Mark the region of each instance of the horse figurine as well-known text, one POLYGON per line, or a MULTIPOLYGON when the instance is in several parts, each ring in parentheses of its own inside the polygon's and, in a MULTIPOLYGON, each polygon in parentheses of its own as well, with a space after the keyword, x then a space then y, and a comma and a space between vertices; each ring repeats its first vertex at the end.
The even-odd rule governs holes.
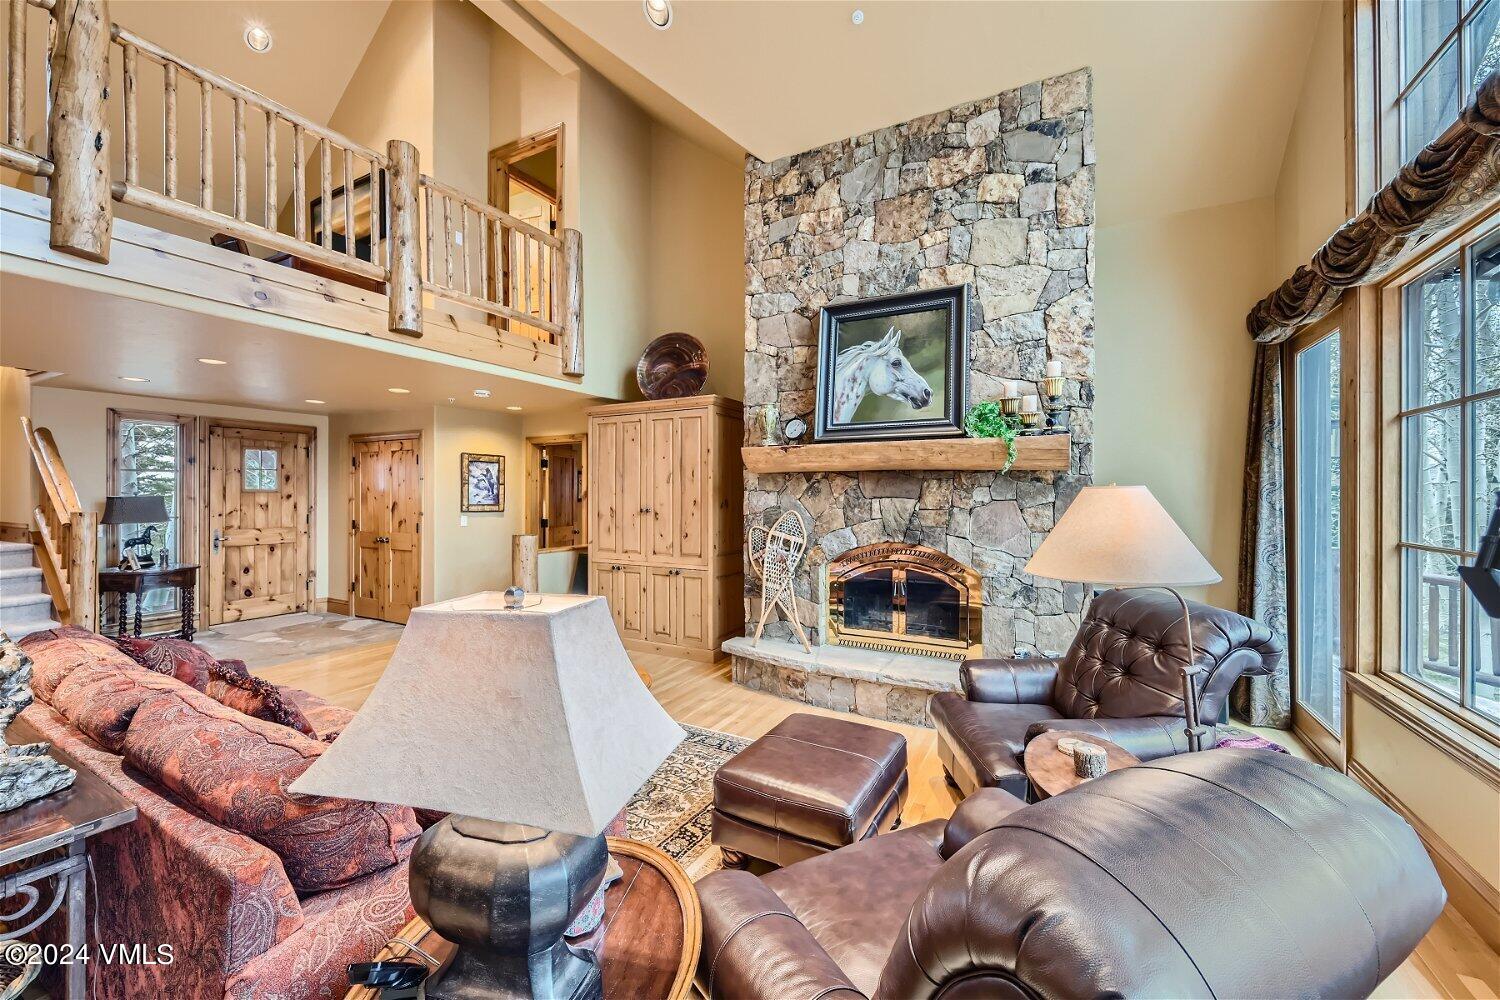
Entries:
POLYGON ((836 423, 849 423, 868 392, 906 402, 915 409, 921 409, 931 402, 932 391, 928 382, 915 371, 900 349, 902 333, 892 326, 885 337, 878 342, 869 341, 847 348, 839 353, 835 364, 833 418, 836 423))

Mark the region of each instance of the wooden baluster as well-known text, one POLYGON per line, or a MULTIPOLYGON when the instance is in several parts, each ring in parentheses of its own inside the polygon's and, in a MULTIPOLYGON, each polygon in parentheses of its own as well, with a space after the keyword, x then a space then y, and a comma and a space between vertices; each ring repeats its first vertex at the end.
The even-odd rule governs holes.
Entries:
POLYGON ((9 15, 9 67, 7 102, 7 141, 11 146, 24 147, 26 142, 25 125, 26 43, 28 5, 26 0, 10 0, 9 15))
POLYGON ((73 513, 70 518, 69 559, 68 579, 70 594, 71 624, 92 631, 97 628, 97 591, 98 571, 97 554, 98 514, 90 510, 73 513))
POLYGON ((232 166, 233 212, 236 219, 243 221, 247 220, 247 183, 245 123, 245 100, 241 97, 235 96, 233 102, 232 166))
POLYGON ((200 80, 201 104, 200 185, 200 207, 213 211, 213 190, 214 186, 213 165, 212 90, 211 84, 206 80, 200 80))
POLYGON ((470 271, 470 250, 469 209, 466 202, 460 202, 461 236, 461 251, 463 290, 466 295, 471 294, 470 271))
POLYGON ((323 249, 331 249, 332 241, 332 220, 331 216, 332 202, 330 143, 326 137, 320 137, 320 176, 321 189, 320 212, 320 241, 323 249))
POLYGON ((448 288, 454 288, 453 280, 454 266, 453 262, 454 250, 453 229, 451 215, 452 204, 451 197, 445 194, 442 199, 443 211, 444 255, 445 264, 444 279, 443 285, 448 288))
POLYGON ((137 62, 138 54, 135 45, 123 45, 123 70, 124 110, 123 114, 125 182, 130 185, 138 184, 139 173, 138 96, 137 62))
POLYGON ((105 95, 109 84, 108 61, 111 35, 105 3, 94 0, 57 0, 52 11, 55 25, 49 76, 49 140, 53 170, 50 183, 50 242, 51 248, 100 263, 108 263, 112 219, 109 126, 105 95))
POLYGON ((490 226, 485 215, 481 213, 476 213, 479 225, 478 263, 479 271, 479 297, 488 301, 493 301, 490 297, 490 276, 488 272, 488 248, 490 236, 489 232, 490 226))
POLYGON ((302 125, 294 122, 292 156, 294 235, 297 240, 305 242, 307 238, 307 219, 306 186, 304 150, 304 129, 302 125))
POLYGON ((582 248, 581 234, 575 230, 563 230, 563 260, 562 297, 559 303, 563 329, 561 341, 564 375, 582 375, 584 371, 582 248))
POLYGON ((353 161, 352 151, 346 148, 343 152, 344 226, 345 253, 352 257, 356 255, 355 245, 356 239, 354 228, 353 161))
POLYGON ((277 117, 274 111, 268 109, 265 113, 265 175, 264 226, 273 231, 278 230, 277 183, 277 168, 276 129, 277 117))
POLYGON ((531 246, 533 241, 529 235, 523 232, 520 235, 522 254, 522 292, 524 307, 523 311, 529 315, 533 315, 532 302, 531 257, 531 246))
POLYGON ((418 239, 418 204, 420 177, 418 150, 409 143, 401 140, 390 140, 387 145, 388 177, 391 198, 388 278, 389 326, 391 331, 421 336, 423 324, 421 266, 418 239))
POLYGON ((381 165, 372 159, 369 164, 371 181, 370 208, 370 258, 373 265, 381 266, 381 222, 382 202, 385 191, 384 174, 381 165))
POLYGON ((503 227, 498 219, 492 219, 490 223, 491 235, 490 243, 491 255, 489 276, 491 291, 490 301, 503 305, 504 295, 501 280, 504 256, 503 239, 503 227))
POLYGON ((178 141, 177 96, 178 68, 175 63, 167 62, 164 68, 164 194, 170 198, 176 198, 178 189, 178 141))
MULTIPOLYGON (((434 253, 435 231, 435 220, 433 212, 433 197, 430 185, 423 185, 422 189, 424 201, 424 211, 426 234, 425 272, 427 282, 435 283, 436 258, 434 253)), ((394 202, 393 204, 393 223, 394 221, 394 202)))
POLYGON ((549 301, 548 318, 553 324, 562 325, 562 313, 560 308, 562 275, 562 255, 556 247, 549 247, 548 253, 549 269, 549 301))

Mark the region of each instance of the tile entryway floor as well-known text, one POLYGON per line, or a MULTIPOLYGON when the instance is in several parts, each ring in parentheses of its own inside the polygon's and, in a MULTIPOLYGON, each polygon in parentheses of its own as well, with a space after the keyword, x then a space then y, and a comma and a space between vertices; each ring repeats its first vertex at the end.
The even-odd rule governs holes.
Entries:
POLYGON ((369 619, 354 618, 326 613, 297 613, 254 620, 221 624, 197 633, 194 641, 219 659, 241 659, 253 670, 307 657, 377 643, 394 641, 402 631, 402 625, 369 619))

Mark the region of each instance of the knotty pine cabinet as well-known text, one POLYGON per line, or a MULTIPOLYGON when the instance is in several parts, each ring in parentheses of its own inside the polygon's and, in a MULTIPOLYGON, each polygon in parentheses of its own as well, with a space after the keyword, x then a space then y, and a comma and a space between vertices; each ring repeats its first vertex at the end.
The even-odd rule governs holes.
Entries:
POLYGON ((590 592, 605 596, 626 647, 713 661, 723 640, 740 631, 743 623, 743 479, 740 452, 743 436, 742 404, 717 395, 681 399, 615 404, 589 409, 590 592))

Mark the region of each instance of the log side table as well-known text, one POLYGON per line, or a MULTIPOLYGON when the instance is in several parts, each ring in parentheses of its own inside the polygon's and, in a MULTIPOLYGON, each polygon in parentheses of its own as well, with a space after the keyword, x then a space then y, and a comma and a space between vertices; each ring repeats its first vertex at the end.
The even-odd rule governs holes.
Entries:
MULTIPOLYGON (((0 886, 0 909, 7 910, 8 929, 0 934, 0 942, 15 940, 44 924, 59 909, 66 905, 66 943, 72 955, 81 955, 87 943, 86 921, 87 871, 86 841, 89 837, 134 821, 138 812, 134 805, 64 751, 53 745, 49 752, 54 759, 78 772, 73 786, 0 815, 0 865, 18 864, 21 868, 7 875, 0 886), (36 860, 59 848, 65 848, 64 856, 36 860), (52 894, 47 898, 44 887, 51 880, 52 894), (12 897, 23 897, 18 904, 12 897)), ((85 1000, 87 962, 73 960, 63 975, 67 1000, 85 1000)), ((7 743, 21 744, 47 741, 25 717, 16 717, 5 733, 7 743)))
MULTIPOLYGON (((601 964, 605 1000, 685 1000, 692 995, 692 983, 701 944, 701 911, 693 885, 679 865, 655 847, 636 841, 611 837, 607 841, 610 854, 620 866, 624 875, 606 890, 602 929, 601 964)), ((408 922, 372 961, 420 961, 435 972, 451 955, 454 947, 418 917, 408 922)), ((344 1000, 376 1000, 379 990, 358 985, 347 992, 344 1000)))
POLYGON ((1121 747, 1103 738, 1085 732, 1063 731, 1048 731, 1037 736, 1027 744, 1024 754, 1024 766, 1035 800, 1045 799, 1071 789, 1089 780, 1075 775, 1073 756, 1058 749, 1059 740, 1070 737, 1103 748, 1107 753, 1106 773, 1134 765, 1140 762, 1138 758, 1121 747))
POLYGON ((115 594, 117 616, 116 636, 124 638, 127 627, 127 599, 134 599, 134 611, 130 634, 137 638, 142 635, 142 597, 146 591, 163 588, 175 588, 180 592, 181 618, 180 629, 174 634, 190 642, 196 632, 194 602, 198 571, 198 564, 180 564, 169 567, 158 567, 136 570, 113 568, 99 570, 98 576, 99 605, 99 622, 103 622, 105 594, 115 594))

